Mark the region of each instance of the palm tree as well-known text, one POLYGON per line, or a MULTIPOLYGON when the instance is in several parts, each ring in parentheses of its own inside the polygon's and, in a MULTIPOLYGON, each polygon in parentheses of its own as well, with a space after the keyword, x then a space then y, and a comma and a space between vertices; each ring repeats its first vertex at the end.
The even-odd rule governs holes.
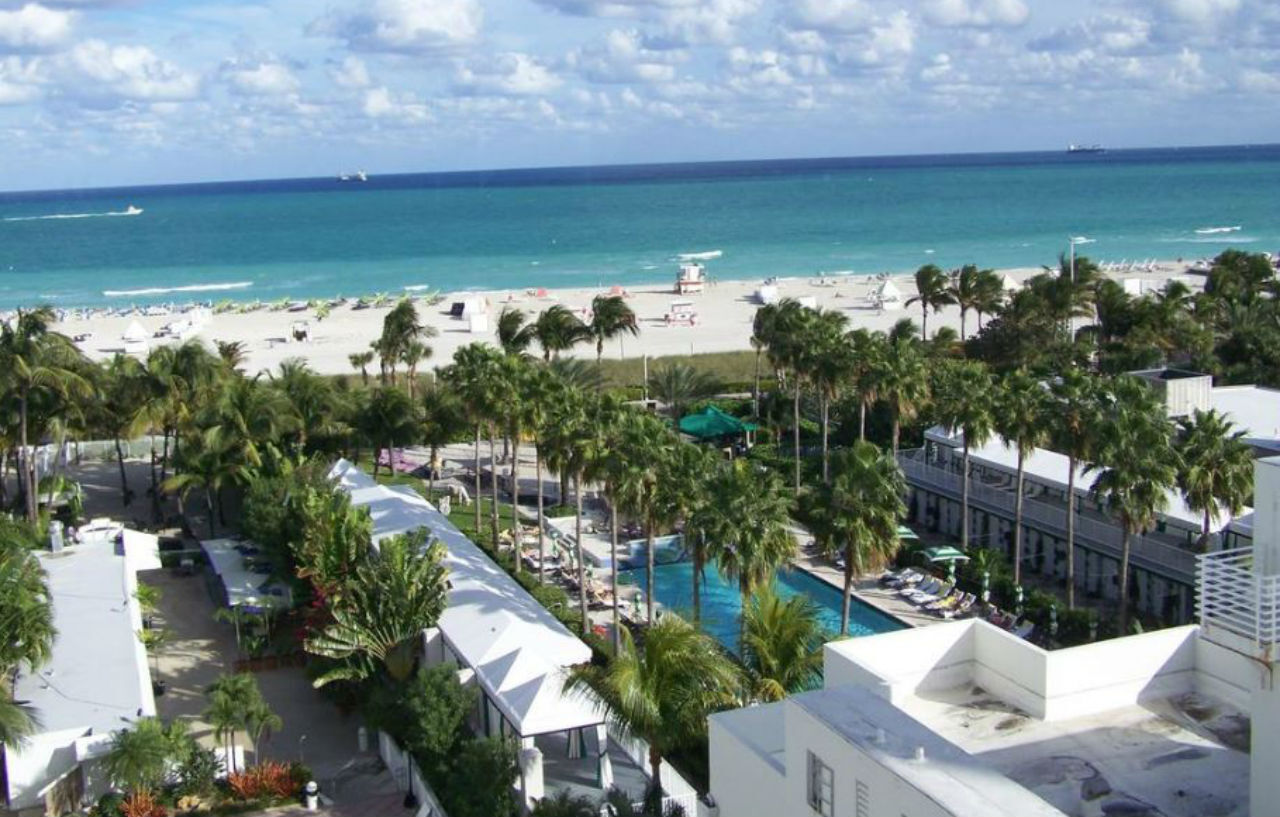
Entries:
POLYGON ((625 334, 638 335, 639 329, 637 318, 634 312, 621 296, 609 296, 601 295, 593 298, 591 323, 587 327, 596 344, 597 364, 602 360, 604 342, 625 334))
POLYGON ((569 350, 574 346, 590 337, 590 331, 572 311, 560 304, 556 304, 543 311, 533 324, 533 333, 543 350, 544 360, 549 361, 553 358, 558 358, 561 352, 569 350))
POLYGON ((662 501, 661 487, 662 471, 662 453, 665 444, 671 443, 671 431, 649 414, 631 414, 620 425, 618 438, 615 442, 623 465, 613 476, 615 483, 614 489, 624 510, 642 521, 645 530, 647 567, 646 576, 646 620, 652 623, 654 619, 655 589, 655 563, 654 540, 657 528, 668 520, 669 506, 662 501))
POLYGON ((637 647, 629 631, 623 629, 621 648, 608 666, 581 665, 572 669, 565 685, 567 690, 591 691, 601 700, 615 724, 648 743, 651 780, 659 782, 662 756, 705 733, 707 714, 733 704, 740 687, 738 670, 711 639, 674 614, 668 614, 647 629, 642 647, 637 647))
POLYGON ((966 321, 967 313, 971 310, 976 310, 983 305, 982 273, 991 271, 983 271, 973 264, 966 264, 955 273, 950 290, 952 302, 960 307, 960 341, 966 339, 966 321))
POLYGON ((1163 408, 1147 386, 1134 378, 1121 378, 1114 383, 1112 398, 1099 429, 1098 461, 1085 469, 1098 473, 1090 491, 1121 521, 1122 535, 1121 569, 1119 578, 1122 628, 1127 630, 1129 610, 1129 570, 1131 538, 1154 525, 1157 515, 1167 504, 1169 490, 1176 486, 1180 459, 1172 444, 1173 428, 1163 408))
MULTIPOLYGON (((0 641, 0 676, 8 677, 24 664, 33 672, 50 658, 56 631, 45 573, 39 561, 24 543, 14 538, 0 537, 0 631, 6 635, 0 641)), ((0 745, 16 746, 33 733, 38 724, 33 710, 24 704, 13 700, 8 689, 0 684, 0 745)))
POLYGON ((996 403, 995 429, 1007 445, 1015 446, 1017 453, 1017 467, 1013 540, 1014 582, 1020 585, 1022 554, 1022 519, 1024 496, 1024 460, 1049 439, 1049 404, 1045 388, 1040 382, 1023 371, 1017 371, 1005 377, 1001 384, 996 403))
MULTIPOLYGON (((610 531, 611 591, 616 602, 619 583, 619 510, 622 500, 621 485, 627 470, 630 452, 625 449, 626 438, 625 427, 631 416, 615 401, 602 401, 594 419, 592 444, 590 448, 591 456, 588 473, 589 478, 602 484, 610 512, 610 531)), ((612 622, 615 654, 621 645, 620 636, 621 625, 619 609, 615 602, 612 609, 612 622)))
POLYGON ((391 309, 384 318, 381 336, 371 345, 379 356, 384 384, 390 378, 391 385, 395 385, 395 364, 403 360, 411 345, 420 340, 435 337, 437 333, 433 327, 424 326, 421 322, 414 304, 410 298, 403 298, 391 309))
POLYGON ((928 370, 923 356, 916 341, 912 339, 900 339, 890 343, 885 354, 880 360, 879 370, 876 374, 877 390, 879 396, 889 407, 892 420, 892 453, 896 458, 899 448, 901 423, 914 418, 928 398, 929 390, 928 370))
POLYGON ((41 722, 35 709, 24 702, 12 700, 7 692, 0 692, 0 745, 19 749, 26 745, 27 740, 40 730, 41 722))
POLYGON ((821 679, 823 662, 822 647, 827 638, 820 622, 816 603, 806 595, 799 594, 785 600, 778 595, 773 587, 767 585, 757 590, 744 610, 744 631, 742 660, 754 684, 756 697, 767 702, 780 701, 790 694, 813 689, 821 679))
POLYGON ((1212 409, 1207 411, 1196 410, 1192 416, 1181 421, 1181 436, 1178 447, 1181 459, 1178 477, 1178 486, 1185 496, 1189 507, 1203 514, 1201 549, 1207 549, 1213 519, 1225 512, 1229 516, 1240 515, 1253 493, 1253 452, 1244 439, 1245 431, 1236 429, 1229 418, 1212 409))
POLYGON ((774 304, 768 304, 757 309, 753 321, 750 343, 755 352, 755 361, 753 393, 753 415, 758 417, 760 412, 759 398, 760 394, 760 371, 761 355, 773 344, 774 328, 778 307, 774 304))
POLYGON ((801 400, 805 378, 810 373, 813 357, 814 326, 817 314, 793 299, 784 299, 779 304, 773 327, 772 342, 768 351, 776 369, 782 369, 789 376, 793 403, 792 411, 793 463, 794 491, 798 497, 801 482, 800 447, 801 400))
POLYGON ((227 750, 230 770, 234 772, 235 735, 237 731, 245 731, 249 737, 255 760, 261 760, 257 745, 264 733, 281 729, 284 722, 270 707, 262 694, 255 676, 250 673, 238 673, 221 676, 205 690, 209 703, 203 717, 215 728, 215 735, 227 750))
POLYGON ((872 333, 864 329, 856 329, 849 333, 848 340, 851 346, 849 380, 858 398, 859 418, 859 440, 865 440, 866 416, 868 408, 878 399, 879 379, 884 367, 884 360, 888 351, 885 336, 880 333, 872 333))
POLYGON ((708 560, 708 543, 701 525, 706 516, 706 507, 710 498, 706 486, 718 467, 719 458, 714 450, 695 445, 680 444, 673 439, 662 447, 664 452, 658 464, 657 502, 662 507, 661 516, 675 522, 684 521, 682 544, 692 561, 692 582, 693 624, 698 625, 701 620, 701 586, 704 570, 708 560))
POLYGON ((19 444, 22 457, 20 488, 25 492, 27 520, 36 523, 38 502, 34 456, 29 444, 29 423, 32 398, 42 393, 86 395, 91 389, 88 381, 74 370, 82 357, 68 337, 48 330, 55 317, 51 308, 46 306, 30 310, 19 310, 13 319, 0 325, 0 371, 6 371, 10 387, 17 396, 19 421, 19 444))
POLYGON ((441 377, 451 385, 462 401, 466 411, 474 423, 474 459, 473 464, 475 500, 474 504, 475 528, 478 534, 481 528, 481 483, 480 450, 481 436, 499 398, 499 374, 502 357, 500 352, 485 344, 474 343, 460 348, 454 353, 454 363, 441 373, 441 377))
POLYGON ((158 718, 146 717, 136 721, 128 728, 123 728, 112 733, 109 748, 103 760, 104 769, 111 782, 130 791, 152 791, 163 785, 170 759, 174 755, 179 743, 189 740, 180 721, 173 724, 178 729, 168 729, 158 718))
POLYGON ((814 528, 815 537, 829 554, 838 554, 843 557, 843 594, 840 636, 847 635, 853 579, 872 565, 891 559, 898 545, 898 521, 907 512, 903 500, 906 490, 906 483, 896 460, 868 442, 859 441, 851 448, 838 452, 833 459, 833 478, 830 484, 820 486, 807 503, 809 520, 814 528))
POLYGON ((420 434, 421 442, 430 448, 430 464, 428 479, 428 496, 434 498, 435 465, 440 448, 455 440, 457 436, 465 430, 467 425, 461 401, 453 390, 437 384, 425 391, 420 400, 421 429, 420 434))
POLYGON ((359 369, 361 375, 363 384, 368 386, 368 372, 367 367, 373 360, 375 356, 373 350, 348 354, 348 359, 353 368, 359 369))
POLYGON ((503 308, 498 316, 496 328, 499 345, 505 355, 512 356, 521 356, 527 353, 528 348, 535 339, 533 325, 528 323, 528 317, 523 310, 508 306, 503 308))
POLYGON ((983 269, 978 274, 976 284, 976 297, 973 303, 973 308, 977 315, 979 332, 981 331, 984 314, 993 314, 998 311, 1004 302, 1003 279, 991 269, 983 269))
POLYGON ((228 372, 240 373, 240 368, 245 362, 247 358, 247 345, 241 341, 223 341, 219 340, 215 342, 217 354, 222 364, 228 372))
POLYGON ((428 547, 425 529, 381 540, 376 552, 356 568, 355 574, 340 602, 331 608, 333 622, 321 632, 307 639, 305 647, 311 653, 340 661, 339 665, 315 679, 314 686, 320 687, 336 680, 364 680, 374 675, 379 664, 393 682, 402 683, 414 673, 422 631, 436 624, 447 603, 448 571, 443 562, 445 551, 443 545, 433 541, 428 547))
POLYGON ((1050 391, 1054 401, 1053 414, 1055 421, 1051 435, 1056 449, 1068 457, 1066 544, 1067 601, 1069 609, 1074 609, 1075 581, 1076 472, 1079 465, 1094 453, 1101 413, 1101 388, 1096 378, 1073 366, 1052 383, 1050 391))
POLYGON ((133 439, 148 427, 150 418, 146 415, 149 405, 144 394, 147 388, 143 366, 135 359, 117 353, 101 371, 100 400, 94 403, 97 425, 114 440, 121 485, 122 505, 127 506, 132 502, 132 493, 129 488, 123 446, 124 441, 133 439))
POLYGON ((192 490, 200 490, 204 492, 209 515, 210 537, 216 537, 215 515, 220 516, 222 489, 230 485, 243 483, 247 478, 247 464, 239 457, 234 440, 217 424, 206 429, 183 448, 178 461, 179 471, 165 481, 161 487, 165 492, 177 492, 184 500, 192 490))
POLYGON ((547 427, 554 406, 558 403, 563 391, 556 377, 545 368, 529 367, 522 385, 523 422, 533 436, 535 459, 535 480, 537 484, 537 518, 539 558, 539 583, 545 583, 545 493, 543 478, 545 461, 544 440, 550 436, 547 427))
POLYGON ((411 340, 406 342, 400 351, 400 362, 405 364, 407 371, 407 383, 409 400, 413 401, 415 394, 416 378, 418 366, 424 361, 429 359, 433 353, 432 348, 418 340, 411 340))
POLYGON ((396 388, 383 386, 374 390, 363 403, 357 414, 356 423, 361 434, 372 444, 374 451, 373 476, 377 476, 379 464, 379 451, 387 451, 389 469, 394 470, 395 448, 412 442, 417 438, 420 427, 415 406, 408 395, 396 388))
POLYGON ((737 460, 725 464, 706 486, 714 513, 705 524, 705 532, 721 571, 738 585, 743 607, 756 589, 772 580, 778 568, 788 563, 796 551, 795 540, 789 528, 789 503, 782 484, 772 472, 758 472, 754 464, 746 460, 737 460))
POLYGON ((993 380, 984 365, 976 361, 956 361, 942 369, 934 395, 934 411, 941 425, 962 434, 962 516, 961 549, 968 551, 970 524, 970 453, 972 447, 985 445, 994 430, 993 380))
POLYGON ((719 384, 713 377, 685 363, 673 361, 658 366, 650 373, 649 388, 651 394, 666 405, 668 411, 674 422, 678 422, 688 405, 701 399, 714 395, 719 388, 719 384))
POLYGON ((914 275, 917 294, 905 302, 908 307, 914 303, 920 303, 922 315, 922 337, 928 340, 927 322, 930 309, 936 313, 944 306, 956 302, 950 286, 946 274, 934 264, 927 264, 919 268, 914 275))
POLYGON ((822 476, 825 482, 829 477, 829 449, 830 405, 835 401, 855 370, 855 365, 852 358, 853 348, 846 333, 847 318, 839 312, 823 310, 818 312, 812 326, 813 346, 809 355, 808 378, 819 398, 822 448, 822 476))

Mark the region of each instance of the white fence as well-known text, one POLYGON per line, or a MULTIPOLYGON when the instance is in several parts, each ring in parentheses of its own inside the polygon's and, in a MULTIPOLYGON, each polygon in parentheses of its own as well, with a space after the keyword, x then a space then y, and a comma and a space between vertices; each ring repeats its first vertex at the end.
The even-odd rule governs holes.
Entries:
POLYGON ((396 784, 402 790, 407 789, 415 795, 419 803, 415 817, 447 817, 447 814, 429 786, 422 777, 416 764, 410 756, 400 748, 392 738, 384 732, 378 731, 378 746, 379 754, 396 784))
MULTIPOLYGON (((664 811, 671 804, 681 806, 689 817, 696 817, 699 813, 699 797, 696 789, 682 777, 676 769, 664 760, 660 766, 661 787, 664 793, 663 802, 664 811)), ((638 767, 648 773, 649 769, 648 743, 643 740, 627 734, 610 722, 608 726, 608 735, 638 767)), ((634 807, 640 808, 641 804, 635 802, 634 807)))
POLYGON ((1218 629, 1225 630, 1247 639, 1260 649, 1275 644, 1280 630, 1280 576, 1255 574, 1253 567, 1253 548, 1242 548, 1198 556, 1198 577, 1197 612, 1202 626, 1207 630, 1218 629))
MULTIPOLYGON (((1144 566, 1174 572, 1190 583, 1196 571, 1196 553, 1150 538, 1134 534, 1130 539, 1131 560, 1144 566)), ((962 475, 918 461, 905 453, 899 456, 899 463, 910 484, 942 490, 959 500, 962 492, 962 475)), ((1120 527, 1076 513, 1075 520, 1075 535, 1077 543, 1105 551, 1118 557, 1122 550, 1123 533, 1120 527)), ((970 484, 970 502, 972 506, 994 511, 1012 521, 1016 511, 1016 492, 997 489, 971 477, 970 484)), ((1023 497, 1023 524, 1037 525, 1056 535, 1066 536, 1066 507, 1023 497)))

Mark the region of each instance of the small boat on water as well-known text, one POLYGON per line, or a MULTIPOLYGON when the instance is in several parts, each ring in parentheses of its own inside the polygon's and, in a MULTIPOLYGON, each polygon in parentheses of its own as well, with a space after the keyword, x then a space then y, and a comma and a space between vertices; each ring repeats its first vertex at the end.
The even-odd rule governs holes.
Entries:
POLYGON ((1071 143, 1066 151, 1070 154, 1096 154, 1106 152, 1106 148, 1099 144, 1085 145, 1071 143))
POLYGON ((340 174, 338 177, 338 181, 343 182, 368 182, 368 177, 365 171, 361 170, 357 170, 356 172, 349 174, 340 174))
POLYGON ((123 213, 125 215, 130 215, 130 216, 142 214, 144 212, 142 208, 137 207, 133 205, 129 205, 123 213))

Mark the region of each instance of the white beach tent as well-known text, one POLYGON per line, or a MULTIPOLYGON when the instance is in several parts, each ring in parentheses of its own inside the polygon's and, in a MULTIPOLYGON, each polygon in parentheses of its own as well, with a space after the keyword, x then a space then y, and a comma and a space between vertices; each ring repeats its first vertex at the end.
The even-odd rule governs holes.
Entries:
POLYGON ((122 336, 125 354, 135 354, 144 355, 149 352, 149 336, 145 329, 136 320, 131 322, 122 336))
POLYGON ((1004 273, 1001 280, 1001 287, 1004 292, 1009 293, 1015 292, 1021 289, 1022 285, 1009 273, 1004 273))
POLYGON ((755 290, 755 297, 758 303, 762 305, 768 305, 777 303, 779 299, 779 295, 777 287, 773 285, 762 285, 755 290))
POLYGON ((875 298, 881 309, 893 310, 901 308, 903 303, 902 294, 899 288, 894 284, 892 280, 885 280, 876 291, 875 298))

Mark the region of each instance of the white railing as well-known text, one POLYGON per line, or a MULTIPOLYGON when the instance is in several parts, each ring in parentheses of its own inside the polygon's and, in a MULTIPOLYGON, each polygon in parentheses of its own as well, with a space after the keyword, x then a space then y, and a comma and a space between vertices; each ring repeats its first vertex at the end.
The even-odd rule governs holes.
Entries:
MULTIPOLYGON (((1130 559, 1179 573, 1190 581, 1196 573, 1196 556, 1193 552, 1141 535, 1130 536, 1130 559)), ((962 480, 960 474, 916 460, 908 452, 899 456, 899 463, 909 483, 940 489, 959 499, 962 493, 962 480)), ((1119 526, 1103 522, 1077 512, 1075 519, 1075 535, 1078 543, 1102 548, 1118 557, 1123 548, 1123 532, 1119 526)), ((1066 505, 1057 505, 1023 497, 1023 523, 1038 525, 1057 535, 1066 535, 1066 505)), ((970 477, 970 501, 974 506, 992 508, 1012 520, 1016 510, 1016 493, 1012 490, 1003 490, 970 477)))
POLYGON ((1280 633, 1280 575, 1260 575, 1253 570, 1253 548, 1242 548, 1198 556, 1197 612, 1202 628, 1211 634, 1214 629, 1224 630, 1247 639, 1261 649, 1275 644, 1280 633))

